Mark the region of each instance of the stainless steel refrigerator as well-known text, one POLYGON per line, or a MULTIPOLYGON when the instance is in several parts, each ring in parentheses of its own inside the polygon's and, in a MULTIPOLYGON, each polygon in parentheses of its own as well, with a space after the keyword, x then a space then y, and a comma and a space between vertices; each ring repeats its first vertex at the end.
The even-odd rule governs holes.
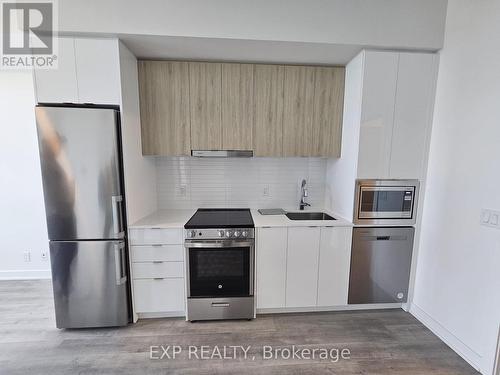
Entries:
POLYGON ((125 229, 126 224, 121 159, 119 113, 116 109, 80 106, 40 106, 35 108, 49 243, 57 328, 75 328, 117 326, 126 325, 129 320, 129 311, 125 229))

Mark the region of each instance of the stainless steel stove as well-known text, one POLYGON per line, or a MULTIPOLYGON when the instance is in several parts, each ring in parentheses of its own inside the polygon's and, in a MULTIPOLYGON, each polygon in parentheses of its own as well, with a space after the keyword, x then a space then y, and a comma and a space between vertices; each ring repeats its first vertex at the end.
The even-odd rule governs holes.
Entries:
POLYGON ((254 289, 254 265, 255 261, 254 232, 254 223, 249 209, 222 209, 199 209, 185 225, 185 240, 187 271, 187 319, 191 321, 200 320, 231 319, 251 319, 255 317, 254 289))

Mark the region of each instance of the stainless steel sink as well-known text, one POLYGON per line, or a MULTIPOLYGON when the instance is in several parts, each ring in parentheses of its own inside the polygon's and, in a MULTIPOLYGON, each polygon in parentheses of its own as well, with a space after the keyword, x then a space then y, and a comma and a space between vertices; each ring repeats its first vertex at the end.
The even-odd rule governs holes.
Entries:
POLYGON ((321 212, 288 212, 286 215, 289 219, 294 220, 336 220, 336 219, 329 215, 325 213, 321 212))

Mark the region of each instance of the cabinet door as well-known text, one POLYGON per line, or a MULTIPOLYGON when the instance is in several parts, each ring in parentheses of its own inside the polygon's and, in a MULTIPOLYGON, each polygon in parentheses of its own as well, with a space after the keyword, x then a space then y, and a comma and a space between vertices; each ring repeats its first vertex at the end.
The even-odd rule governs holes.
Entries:
POLYGON ((308 156, 312 154, 313 138, 313 130, 312 126, 313 120, 314 81, 315 67, 297 66, 286 66, 284 80, 284 103, 283 126, 283 156, 308 156))
POLYGON ((189 66, 190 109, 191 129, 191 148, 195 150, 220 150, 222 145, 221 112, 221 63, 213 63, 191 62, 189 66))
POLYGON ((134 296, 134 301, 135 311, 139 313, 174 312, 181 312, 185 310, 185 290, 183 278, 164 278, 160 279, 141 279, 133 280, 134 296))
POLYGON ((344 88, 345 68, 341 67, 316 67, 315 72, 313 113, 312 134, 312 145, 310 149, 310 156, 327 156, 340 158, 341 154, 342 128, 344 88))
POLYGON ((119 62, 118 41, 113 39, 97 39, 75 38, 76 71, 78 86, 78 95, 80 103, 108 104, 116 105, 120 105, 120 79, 119 62))
POLYGON ((316 306, 317 302, 318 270, 320 235, 320 227, 296 227, 288 229, 287 273, 286 286, 286 307, 303 307, 316 306))
POLYGON ((34 73, 35 77, 37 103, 78 103, 77 78, 76 71, 74 42, 74 38, 59 38, 56 42, 58 45, 58 68, 53 70, 35 69, 34 73))
POLYGON ((280 308, 285 307, 286 275, 287 237, 287 228, 259 228, 257 236, 256 257, 256 289, 257 308, 280 308))
POLYGON ((284 66, 276 65, 254 65, 254 115, 253 138, 253 147, 255 156, 270 156, 277 157, 282 156, 283 110, 283 100, 284 66))
POLYGON ((319 265, 318 290, 318 306, 324 306, 347 305, 349 281, 350 260, 352 236, 352 228, 345 227, 336 227, 332 228, 324 227, 321 230, 319 265))
POLYGON ((433 54, 413 53, 400 53, 396 96, 392 145, 389 178, 416 178, 420 179, 423 177, 431 122, 436 78, 437 56, 433 54))
POLYGON ((254 71, 254 65, 248 64, 222 64, 222 148, 229 150, 253 150, 252 136, 253 116, 253 103, 254 97, 253 93, 254 85, 253 79, 254 71))
POLYGON ((143 155, 158 155, 171 156, 190 155, 191 146, 190 139, 189 94, 189 75, 187 62, 153 61, 142 61, 138 63, 142 146, 143 155))
POLYGON ((389 172, 389 165, 392 135, 398 63, 398 53, 366 51, 365 54, 363 84, 362 107, 359 147, 358 170, 358 178, 388 178, 389 172))

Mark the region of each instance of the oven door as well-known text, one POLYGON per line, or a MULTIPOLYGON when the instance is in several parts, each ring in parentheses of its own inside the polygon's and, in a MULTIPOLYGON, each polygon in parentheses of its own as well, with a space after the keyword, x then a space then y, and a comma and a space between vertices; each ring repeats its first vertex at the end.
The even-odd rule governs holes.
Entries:
POLYGON ((186 259, 187 261, 188 281, 187 290, 188 298, 193 297, 201 298, 206 297, 238 297, 253 296, 254 292, 254 284, 253 280, 254 266, 254 246, 253 241, 231 240, 211 240, 209 241, 187 241, 185 245, 187 253, 186 259))

